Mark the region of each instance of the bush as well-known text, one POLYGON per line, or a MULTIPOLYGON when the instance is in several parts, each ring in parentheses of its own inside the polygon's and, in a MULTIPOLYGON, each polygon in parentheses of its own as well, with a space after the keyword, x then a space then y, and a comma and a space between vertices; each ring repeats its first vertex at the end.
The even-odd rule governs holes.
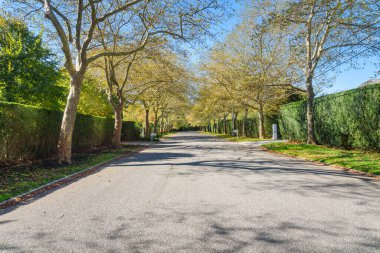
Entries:
POLYGON ((285 105, 280 108, 279 123, 279 131, 281 135, 284 139, 297 140, 301 141, 306 140, 307 136, 307 132, 306 109, 306 101, 299 101, 285 105))
MULTIPOLYGON (((258 117, 253 117, 255 118, 249 118, 247 119, 246 130, 247 137, 258 138, 259 136, 259 122, 258 117)), ((265 119, 265 131, 266 137, 271 137, 272 135, 272 124, 277 124, 277 117, 275 116, 266 116, 265 119)), ((211 124, 207 127, 207 131, 211 132, 224 133, 224 121, 222 120, 218 120, 215 125, 213 123, 211 124)), ((227 119, 229 120, 226 120, 227 128, 227 132, 226 134, 232 135, 233 127, 233 123, 231 119, 227 119)), ((239 135, 241 135, 243 131, 243 119, 236 120, 237 124, 237 128, 239 132, 239 135)))
MULTIPOLYGON (((318 143, 325 145, 347 148, 354 148, 372 150, 380 150, 380 84, 378 84, 325 96, 321 97, 315 99, 315 134, 318 143)), ((306 102, 302 101, 285 105, 281 107, 279 120, 280 124, 280 131, 282 136, 287 139, 292 140, 305 141, 307 132, 306 111, 306 102)))
MULTIPOLYGON (((63 113, 60 111, 54 111, 31 106, 13 103, 0 102, 0 165, 12 163, 19 161, 33 160, 51 158, 56 156, 59 131, 63 113)), ((77 115, 73 137, 73 152, 81 152, 95 148, 111 145, 112 139, 114 120, 111 118, 106 118, 80 114, 77 115)), ((128 128, 132 126, 132 124, 124 126, 128 128)), ((123 132, 128 131, 123 128, 123 132)), ((127 137, 126 140, 133 137, 127 137)))
POLYGON ((142 129, 137 122, 131 121, 125 121, 123 122, 122 131, 122 141, 138 140, 140 137, 140 136, 142 129))

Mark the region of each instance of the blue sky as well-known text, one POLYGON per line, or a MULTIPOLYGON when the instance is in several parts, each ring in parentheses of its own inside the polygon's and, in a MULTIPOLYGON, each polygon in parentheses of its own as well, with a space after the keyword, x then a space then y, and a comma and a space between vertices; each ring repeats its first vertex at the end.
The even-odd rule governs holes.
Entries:
MULTIPOLYGON (((357 87, 364 82, 375 77, 375 73, 380 70, 380 66, 375 67, 375 63, 380 63, 380 57, 368 59, 358 59, 359 64, 359 68, 355 69, 349 66, 342 66, 335 72, 329 74, 335 77, 331 84, 331 87, 323 90, 323 93, 332 93, 345 90, 352 89, 357 87)), ((222 24, 220 26, 213 28, 218 30, 219 34, 216 40, 223 41, 225 35, 232 30, 234 26, 240 22, 241 14, 241 7, 237 4, 233 4, 233 8, 236 10, 232 16, 222 24)), ((192 54, 190 57, 192 62, 197 62, 196 58, 197 59, 204 59, 208 49, 201 50, 197 47, 189 50, 192 54)), ((212 40, 207 40, 207 44, 211 45, 216 42, 212 40)), ((5 0, 0 0, 0 9, 4 1, 5 0)))
POLYGON ((357 69, 351 68, 348 70, 344 70, 350 67, 348 66, 343 66, 341 69, 342 72, 338 74, 335 74, 336 78, 332 87, 325 90, 328 93, 334 93, 338 91, 344 91, 342 90, 352 89, 357 87, 364 82, 375 77, 375 73, 380 70, 380 66, 376 67, 374 63, 380 63, 379 58, 374 57, 369 59, 360 59, 359 61, 361 68, 357 69))

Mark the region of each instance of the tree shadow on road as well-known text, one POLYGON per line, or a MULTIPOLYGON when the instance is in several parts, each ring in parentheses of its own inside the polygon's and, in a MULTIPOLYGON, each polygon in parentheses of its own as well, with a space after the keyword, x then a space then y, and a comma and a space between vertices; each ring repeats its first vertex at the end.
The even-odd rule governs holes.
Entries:
MULTIPOLYGON (((61 236, 58 229, 54 231, 48 231, 48 236, 39 237, 33 234, 36 246, 35 250, 43 250, 44 245, 62 250, 80 249, 85 252, 348 252, 376 252, 380 244, 378 237, 379 230, 352 226, 349 222, 333 223, 310 216, 310 217, 287 218, 270 212, 258 215, 253 212, 245 216, 231 215, 234 211, 234 205, 208 204, 206 209, 201 205, 194 204, 190 205, 157 203, 152 209, 142 212, 125 212, 123 216, 115 217, 110 217, 105 214, 92 217, 90 226, 80 228, 81 233, 61 236), (86 231, 92 235, 86 236, 86 231)), ((4 245, 3 250, 14 250, 16 246, 4 245)), ((27 250, 19 246, 18 251, 27 250)))

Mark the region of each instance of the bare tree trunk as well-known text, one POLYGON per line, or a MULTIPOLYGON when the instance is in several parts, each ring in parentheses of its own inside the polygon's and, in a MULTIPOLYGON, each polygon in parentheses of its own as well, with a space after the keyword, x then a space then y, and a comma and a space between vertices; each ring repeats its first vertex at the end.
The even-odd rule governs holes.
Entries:
POLYGON ((224 120, 224 134, 227 134, 227 115, 224 115, 223 122, 224 120))
POLYGON ((263 107, 260 103, 258 112, 259 116, 259 138, 261 139, 265 138, 265 119, 263 107))
POLYGON ((238 126, 237 127, 237 122, 238 112, 232 114, 235 116, 233 118, 233 130, 236 130, 238 126))
POLYGON ((248 108, 245 108, 244 115, 243 123, 242 128, 242 137, 246 137, 247 135, 247 126, 248 112, 248 108))
POLYGON ((164 121, 162 117, 161 116, 160 125, 160 131, 161 135, 164 133, 163 124, 164 121))
POLYGON ((307 93, 307 141, 308 144, 317 144, 314 131, 314 99, 315 95, 313 89, 312 81, 312 77, 310 75, 307 79, 306 83, 307 93))
POLYGON ((146 109, 145 114, 145 138, 149 138, 150 136, 150 129, 149 114, 149 109, 146 109))
POLYGON ((158 122, 158 118, 156 112, 155 115, 154 124, 154 128, 153 132, 156 133, 157 133, 158 122))
POLYGON ((77 108, 78 106, 83 79, 83 78, 79 73, 71 77, 70 89, 69 94, 67 98, 67 101, 62 120, 60 132, 57 149, 58 163, 64 163, 71 164, 72 148, 72 138, 75 124, 77 108))
POLYGON ((163 128, 162 129, 163 133, 166 133, 166 120, 162 120, 163 128))
POLYGON ((235 130, 235 114, 232 110, 232 117, 231 115, 232 121, 232 131, 235 130))
POLYGON ((118 107, 114 108, 114 113, 115 119, 113 137, 112 142, 113 146, 114 146, 117 148, 121 147, 121 137, 122 129, 123 111, 124 104, 122 101, 121 103, 118 107))
POLYGON ((168 125, 167 127, 168 124, 166 119, 163 124, 164 124, 164 128, 163 129, 164 133, 167 133, 168 131, 168 125))
MULTIPOLYGON (((307 144, 316 144, 314 133, 314 112, 313 104, 315 95, 313 89, 313 82, 312 84, 314 74, 313 63, 313 59, 315 60, 318 58, 313 57, 311 38, 312 38, 312 19, 314 15, 314 6, 313 4, 309 18, 307 24, 307 32, 305 40, 306 41, 307 57, 306 81, 307 97, 307 144)), ((320 55, 320 50, 319 53, 320 55)))

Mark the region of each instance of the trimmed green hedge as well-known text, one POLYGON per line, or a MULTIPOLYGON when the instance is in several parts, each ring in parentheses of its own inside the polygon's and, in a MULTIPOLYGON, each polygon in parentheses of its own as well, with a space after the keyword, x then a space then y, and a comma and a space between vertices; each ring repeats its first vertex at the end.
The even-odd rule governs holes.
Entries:
MULTIPOLYGON (((59 111, 54 111, 31 106, 13 103, 0 102, 0 165, 20 161, 44 159, 56 156, 56 149, 63 112, 59 111)), ((111 145, 112 139, 114 120, 111 118, 106 118, 80 114, 77 115, 73 137, 73 152, 80 152, 99 147, 111 145)), ((124 140, 136 137, 133 135, 129 135, 124 140)), ((135 127, 135 125, 130 124, 126 124, 125 127, 135 127)), ((132 131, 123 129, 123 132, 132 131)))
MULTIPOLYGON (((247 137, 258 138, 259 136, 259 122, 258 117, 253 117, 255 118, 248 118, 247 121, 246 129, 247 137)), ((264 120, 265 127, 265 131, 266 137, 271 137, 272 135, 272 124, 277 124, 277 117, 275 116, 265 116, 265 122, 264 120)), ((207 127, 206 131, 220 133, 224 133, 224 122, 223 120, 219 120, 214 126, 213 122, 207 127)), ((233 127, 233 123, 231 119, 229 119, 225 122, 227 122, 227 132, 226 134, 232 135, 233 127)), ((240 135, 242 134, 243 126, 243 119, 239 119, 238 121, 237 119, 237 127, 240 135)))
MULTIPOLYGON (((315 99, 315 132, 318 143, 325 145, 347 148, 354 148, 372 150, 380 150, 380 84, 377 84, 321 97, 315 99)), ((306 113, 306 102, 302 101, 285 105, 281 107, 279 121, 281 134, 285 139, 301 141, 305 141, 307 132, 306 113)))
POLYGON ((122 138, 121 136, 122 141, 125 141, 136 140, 140 138, 140 136, 142 129, 140 125, 136 122, 132 121, 125 121, 123 122, 122 131, 122 138))

